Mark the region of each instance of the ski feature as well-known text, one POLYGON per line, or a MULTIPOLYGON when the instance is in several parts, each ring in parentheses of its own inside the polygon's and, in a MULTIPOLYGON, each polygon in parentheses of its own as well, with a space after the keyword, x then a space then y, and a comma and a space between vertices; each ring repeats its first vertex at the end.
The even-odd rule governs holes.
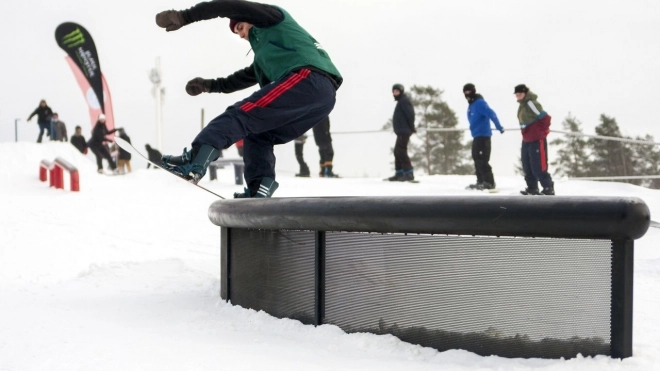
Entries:
POLYGON ((222 199, 226 198, 198 184, 196 184, 181 176, 168 170, 160 165, 150 161, 148 157, 144 155, 129 143, 119 137, 115 137, 114 139, 118 146, 130 153, 134 155, 139 156, 146 160, 146 161, 172 175, 188 183, 204 190, 222 199))

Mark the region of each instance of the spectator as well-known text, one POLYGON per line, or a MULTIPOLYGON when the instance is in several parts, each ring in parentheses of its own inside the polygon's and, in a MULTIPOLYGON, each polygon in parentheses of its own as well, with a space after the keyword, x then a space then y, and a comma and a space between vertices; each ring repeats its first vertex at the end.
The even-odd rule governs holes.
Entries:
MULTIPOLYGON (((150 161, 160 166, 162 165, 162 156, 161 152, 156 149, 152 148, 149 144, 145 144, 145 148, 147 152, 149 161, 150 161)), ((147 165, 147 169, 149 169, 152 163, 148 163, 147 165)), ((154 166, 155 170, 159 167, 154 166)))
POLYGON ((82 130, 80 126, 76 126, 74 135, 72 135, 70 139, 70 143, 76 147, 81 153, 86 154, 87 154, 88 150, 87 142, 82 134, 82 130))
POLYGON ((472 184, 467 188, 482 190, 491 190, 496 188, 492 168, 489 164, 491 149, 491 142, 492 130, 490 124, 491 120, 502 134, 504 131, 495 112, 491 109, 481 94, 477 94, 474 84, 468 83, 462 88, 466 99, 469 103, 467 113, 471 134, 473 138, 472 147, 472 156, 475 166, 475 172, 477 179, 476 184, 472 184))
POLYGON ((63 141, 65 142, 68 141, 68 136, 65 122, 59 120, 58 113, 53 113, 52 118, 51 140, 63 141))
POLYGON ((185 149, 182 156, 164 156, 163 162, 170 170, 178 173, 196 183, 204 176, 209 163, 217 158, 219 149, 226 148, 244 137, 245 143, 245 166, 244 175, 247 185, 245 192, 234 194, 235 198, 256 197, 270 197, 279 185, 275 180, 275 159, 273 147, 293 140, 311 128, 332 111, 336 100, 336 91, 342 83, 342 78, 323 47, 283 9, 277 6, 249 1, 227 0, 203 2, 183 11, 170 10, 159 13, 156 18, 157 24, 169 31, 174 31, 190 23, 221 17, 230 18, 229 27, 231 31, 250 43, 254 57, 253 64, 229 76, 212 80, 196 78, 187 83, 186 90, 191 96, 205 92, 230 93, 259 84, 260 88, 228 109, 209 123, 194 140, 190 152, 185 149))
POLYGON ((53 112, 51 108, 47 104, 45 100, 41 100, 38 106, 27 119, 28 123, 32 118, 33 116, 37 115, 37 122, 39 126, 39 135, 36 143, 41 143, 44 131, 47 131, 47 136, 51 136, 51 120, 53 112))
MULTIPOLYGON (((126 174, 124 173, 129 173, 132 171, 130 161, 132 156, 130 152, 128 152, 119 146, 118 151, 118 167, 119 173, 126 174)), ((118 129, 118 136, 130 144, 131 142, 130 137, 126 133, 124 129, 118 129)))
POLYGON ((113 160, 108 148, 107 143, 113 141, 105 136, 117 132, 117 129, 108 130, 105 122, 105 115, 101 113, 92 131, 92 135, 88 143, 89 147, 96 157, 97 166, 97 170, 99 173, 103 173, 102 159, 106 159, 109 164, 110 169, 114 172, 116 172, 117 166, 113 160))
POLYGON ((397 102, 393 116, 393 130, 397 137, 394 149, 395 165, 395 175, 387 179, 390 181, 414 181, 413 168, 408 153, 408 147, 410 136, 416 132, 415 125, 415 113, 413 105, 405 93, 403 85, 399 84, 395 84, 392 88, 392 93, 394 98, 397 102))
POLYGON ((528 87, 524 84, 519 84, 514 89, 514 93, 519 104, 518 113, 518 118, 522 134, 522 139, 521 158, 524 175, 527 186, 525 190, 520 192, 524 195, 555 195, 554 184, 548 170, 548 158, 547 137, 551 123, 551 117, 544 111, 542 106, 537 100, 537 95, 530 91, 528 87), (538 186, 539 182, 543 188, 540 193, 538 186))
POLYGON ((307 135, 302 135, 294 140, 294 148, 296 159, 298 162, 300 169, 299 173, 295 174, 296 177, 310 177, 310 170, 308 166, 304 160, 303 151, 304 145, 306 141, 307 135))
POLYGON ((333 178, 340 177, 333 172, 333 162, 334 152, 332 144, 332 140, 330 130, 330 122, 329 117, 327 117, 313 127, 313 131, 315 142, 318 147, 320 159, 320 177, 333 178))

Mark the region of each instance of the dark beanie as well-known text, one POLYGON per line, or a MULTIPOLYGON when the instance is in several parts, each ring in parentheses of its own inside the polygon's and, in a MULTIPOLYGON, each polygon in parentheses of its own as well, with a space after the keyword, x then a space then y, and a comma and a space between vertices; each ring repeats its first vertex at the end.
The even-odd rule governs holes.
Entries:
POLYGON ((402 93, 404 92, 404 88, 402 84, 398 84, 398 83, 393 85, 392 90, 398 90, 402 93))
POLYGON ((472 93, 476 93, 476 89, 474 84, 470 83, 466 84, 465 84, 463 88, 463 92, 467 91, 471 91, 472 93))
POLYGON ((240 22, 234 19, 230 19, 229 27, 232 33, 236 33, 234 31, 234 29, 237 23, 239 23, 240 22))
POLYGON ((516 86, 515 86, 514 90, 514 94, 517 93, 526 93, 529 91, 528 87, 524 84, 520 84, 516 86))

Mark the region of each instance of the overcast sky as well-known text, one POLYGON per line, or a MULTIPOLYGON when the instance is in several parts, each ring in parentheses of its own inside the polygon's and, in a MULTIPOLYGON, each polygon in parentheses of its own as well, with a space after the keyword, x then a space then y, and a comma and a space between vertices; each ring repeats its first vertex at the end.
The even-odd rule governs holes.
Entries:
MULTIPOLYGON (((601 112, 615 117, 625 135, 654 135, 660 141, 660 121, 655 110, 658 100, 660 41, 660 2, 654 0, 581 2, 572 0, 533 1, 513 0, 486 1, 378 0, 283 0, 273 4, 282 6, 323 45, 345 78, 331 117, 332 131, 377 130, 391 117, 395 105, 390 92, 393 83, 428 85, 445 90, 444 97, 458 115, 460 126, 467 127, 462 85, 472 81, 508 128, 515 128, 517 104, 512 93, 516 84, 527 83, 553 118, 552 128, 561 130, 561 121, 570 113, 582 121, 585 132, 592 133, 601 112)), ((249 44, 229 32, 227 19, 206 20, 169 33, 155 26, 154 15, 161 10, 190 8, 195 1, 140 1, 24 0, 3 3, 0 43, 0 141, 14 141, 14 119, 19 118, 19 140, 37 140, 36 118, 28 124, 24 121, 43 97, 69 126, 82 125, 85 136, 90 136, 86 103, 54 37, 55 28, 64 21, 76 22, 87 28, 96 42, 102 70, 110 86, 117 125, 125 127, 137 146, 156 143, 155 106, 148 74, 160 55, 166 92, 164 110, 163 153, 178 153, 190 143, 201 127, 200 112, 204 107, 207 121, 250 92, 189 97, 184 90, 185 83, 193 77, 222 77, 252 63, 249 44)), ((335 170, 348 176, 383 175, 393 170, 391 154, 394 136, 381 134, 335 135, 335 170)), ((494 133, 492 161, 496 174, 512 174, 519 150, 520 133, 513 130, 502 135, 494 133)), ((278 149, 278 169, 297 171, 292 148, 278 149)), ((314 164, 318 159, 313 142, 305 148, 308 163, 314 164)))

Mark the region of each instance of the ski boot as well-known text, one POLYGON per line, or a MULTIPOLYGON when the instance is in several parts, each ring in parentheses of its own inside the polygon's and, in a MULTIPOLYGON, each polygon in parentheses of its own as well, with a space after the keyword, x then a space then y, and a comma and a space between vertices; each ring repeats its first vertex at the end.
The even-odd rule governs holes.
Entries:
POLYGON ((526 190, 522 190, 519 192, 523 195, 541 195, 541 194, 538 189, 531 189, 527 187, 527 188, 524 189, 526 190))

